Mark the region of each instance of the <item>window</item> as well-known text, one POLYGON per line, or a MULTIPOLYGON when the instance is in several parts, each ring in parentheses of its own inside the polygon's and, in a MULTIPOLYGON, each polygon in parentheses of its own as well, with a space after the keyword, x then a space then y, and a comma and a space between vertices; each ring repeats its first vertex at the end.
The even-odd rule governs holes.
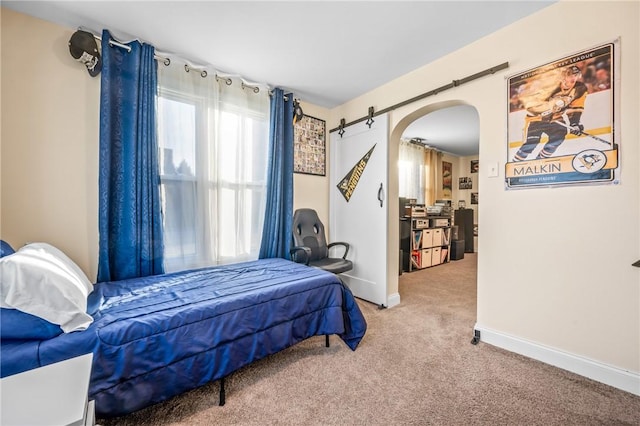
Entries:
POLYGON ((217 224, 220 230, 220 258, 224 260, 234 260, 237 256, 256 258, 260 248, 266 193, 267 157, 268 132, 257 117, 234 109, 220 112, 220 171, 219 175, 221 192, 220 205, 224 207, 220 209, 217 224))
POLYGON ((159 87, 158 104, 158 143, 160 151, 161 177, 161 191, 164 219, 165 270, 172 271, 257 259, 260 246, 266 198, 266 176, 268 161, 269 100, 267 94, 259 95, 249 90, 243 90, 239 82, 234 86, 219 86, 214 78, 203 79, 199 73, 187 73, 179 64, 171 71, 168 67, 160 66, 158 76, 159 87))
POLYGON ((196 104, 185 100, 172 99, 168 97, 158 97, 158 143, 160 150, 161 193, 163 214, 165 258, 169 260, 179 258, 189 258, 192 262, 196 261, 197 254, 202 251, 202 242, 196 242, 197 235, 196 216, 197 207, 196 150, 195 138, 196 120, 196 104))
POLYGON ((401 141, 399 147, 399 159, 398 163, 399 175, 399 197, 412 198, 416 199, 418 204, 425 204, 425 179, 424 154, 424 148, 407 141, 401 141))

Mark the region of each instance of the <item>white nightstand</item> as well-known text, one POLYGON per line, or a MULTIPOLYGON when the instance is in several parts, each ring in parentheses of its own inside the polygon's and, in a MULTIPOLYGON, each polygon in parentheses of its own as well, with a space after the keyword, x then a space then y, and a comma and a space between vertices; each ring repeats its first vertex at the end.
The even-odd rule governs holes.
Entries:
POLYGON ((91 353, 4 378, 0 380, 0 399, 1 403, 0 424, 4 426, 25 425, 33 426, 42 425, 95 425, 95 418, 93 401, 88 401, 88 390, 93 356, 91 353))

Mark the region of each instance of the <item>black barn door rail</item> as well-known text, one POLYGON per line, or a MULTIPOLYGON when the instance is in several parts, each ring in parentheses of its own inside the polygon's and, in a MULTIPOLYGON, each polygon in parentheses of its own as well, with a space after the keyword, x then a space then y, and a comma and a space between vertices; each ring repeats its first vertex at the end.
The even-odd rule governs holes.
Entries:
POLYGON ((417 96, 373 113, 373 107, 370 107, 367 115, 358 119, 345 124, 343 117, 339 126, 329 131, 332 132, 340 130, 341 131, 340 136, 344 132, 344 128, 366 120, 369 127, 371 126, 370 122, 373 122, 372 117, 384 114, 395 109, 399 108, 417 101, 444 91, 461 85, 487 75, 493 74, 498 71, 508 68, 508 61, 501 64, 458 80, 454 80, 450 83, 429 91, 417 96))

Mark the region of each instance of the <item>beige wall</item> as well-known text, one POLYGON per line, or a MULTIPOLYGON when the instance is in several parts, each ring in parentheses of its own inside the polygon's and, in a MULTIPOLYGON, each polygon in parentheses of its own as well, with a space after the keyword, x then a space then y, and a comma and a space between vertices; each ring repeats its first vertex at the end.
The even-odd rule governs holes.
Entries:
MULTIPOLYGON (((464 200, 466 204, 466 209, 473 209, 473 214, 474 224, 479 224, 479 204, 471 204, 471 193, 479 193, 479 200, 481 197, 481 192, 479 186, 479 173, 470 173, 470 164, 471 160, 478 160, 479 156, 454 157, 454 180, 453 184, 455 188, 453 192, 452 203, 454 209, 457 209, 459 199, 460 200, 464 200), (471 178, 472 184, 472 189, 459 189, 459 177, 466 177, 471 178)), ((478 237, 474 237, 474 252, 478 252, 478 237)))
POLYGON ((59 247, 81 266, 90 278, 95 279, 97 268, 97 218, 99 103, 100 78, 90 78, 85 68, 70 56, 67 43, 73 31, 2 8, 1 18, 2 80, 2 163, 0 180, 2 191, 1 236, 16 248, 32 241, 46 241, 59 247))
POLYGON ((453 183, 455 188, 452 200, 452 204, 454 208, 457 208, 459 200, 464 200, 466 203, 466 209, 474 209, 474 219, 475 223, 478 223, 478 204, 471 204, 471 193, 479 192, 479 173, 470 173, 470 164, 471 160, 478 160, 479 156, 467 156, 465 157, 458 157, 455 159, 454 174, 455 179, 453 183), (467 189, 459 190, 459 178, 464 177, 471 178, 472 184, 472 189, 467 189))
POLYGON ((325 108, 320 107, 301 101, 301 106, 305 114, 325 121, 326 126, 325 143, 326 151, 325 176, 313 175, 309 175, 294 173, 294 210, 300 208, 312 208, 316 210, 321 220, 325 226, 325 230, 328 238, 329 232, 329 200, 328 183, 330 150, 329 124, 328 120, 329 116, 329 110, 325 108))
MULTIPOLYGON (((639 79, 640 71, 638 63, 640 10, 638 2, 560 2, 451 54, 331 111, 330 129, 344 116, 348 122, 366 114, 370 105, 380 110, 452 81, 508 61, 508 69, 395 110, 390 113, 391 145, 389 160, 390 178, 389 199, 397 197, 397 178, 394 189, 392 180, 397 168, 397 143, 403 131, 412 121, 430 111, 455 104, 469 104, 478 109, 480 124, 480 172, 478 176, 482 197, 478 207, 479 230, 477 324, 481 327, 564 354, 571 354, 631 373, 636 384, 640 365, 640 269, 629 266, 640 257, 640 178, 637 166, 640 162, 638 120, 639 79), (506 76, 617 38, 621 36, 621 80, 619 113, 616 130, 621 136, 622 184, 582 187, 506 191, 504 187, 504 163, 506 156, 506 76), (543 28, 566 28, 566 18, 581 24, 573 31, 547 31, 543 28), (486 166, 491 163, 499 163, 500 177, 488 177, 486 166)), ((397 209, 389 208, 389 252, 397 253, 395 242, 397 209)), ((388 293, 397 292, 397 277, 388 276, 388 293)), ((395 256, 389 256, 391 266, 395 256)))

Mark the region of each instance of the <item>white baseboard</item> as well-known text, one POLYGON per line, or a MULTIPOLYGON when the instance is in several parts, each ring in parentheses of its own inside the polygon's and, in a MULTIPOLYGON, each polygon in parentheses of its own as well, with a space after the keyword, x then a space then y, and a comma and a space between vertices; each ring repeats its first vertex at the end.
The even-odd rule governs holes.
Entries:
POLYGON ((400 297, 399 293, 395 293, 393 294, 388 296, 387 301, 388 308, 390 308, 399 304, 400 304, 400 297))
POLYGON ((476 323, 474 329, 480 332, 480 341, 549 364, 636 395, 640 395, 640 374, 636 372, 631 372, 586 358, 571 354, 486 328, 476 323))

